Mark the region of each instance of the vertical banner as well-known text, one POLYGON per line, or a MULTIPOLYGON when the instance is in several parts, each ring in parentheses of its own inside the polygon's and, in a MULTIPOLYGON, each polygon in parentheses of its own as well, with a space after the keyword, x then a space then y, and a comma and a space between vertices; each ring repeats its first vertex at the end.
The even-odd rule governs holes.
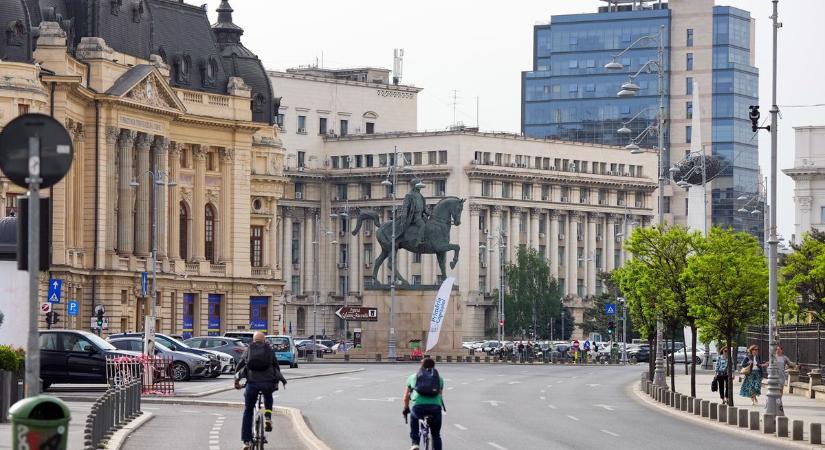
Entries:
POLYGON ((216 294, 208 294, 208 312, 207 335, 210 336, 220 336, 221 326, 221 309, 222 295, 216 294))
POLYGON ((250 299, 250 329, 267 333, 268 327, 268 313, 269 297, 263 296, 252 296, 250 299))
POLYGON ((450 296, 455 277, 448 277, 443 282, 437 294, 434 304, 426 347, 427 352, 437 345, 443 320, 446 314, 450 296))
POLYGON ((193 337, 194 329, 194 294, 190 293, 183 293, 183 315, 182 338, 187 339, 193 337))

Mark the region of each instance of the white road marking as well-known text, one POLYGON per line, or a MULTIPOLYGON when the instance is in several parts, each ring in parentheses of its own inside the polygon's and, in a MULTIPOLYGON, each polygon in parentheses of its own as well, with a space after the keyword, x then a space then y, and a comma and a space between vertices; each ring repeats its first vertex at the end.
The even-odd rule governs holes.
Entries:
POLYGON ((599 408, 602 408, 608 411, 614 411, 615 407, 610 405, 602 404, 595 404, 597 405, 592 405, 599 408))
POLYGON ((488 442, 488 445, 498 450, 508 450, 507 448, 497 444, 493 442, 488 442))
POLYGON ((344 377, 340 377, 337 379, 348 380, 359 380, 362 378, 360 377, 356 377, 346 376, 342 376, 344 377))
POLYGON ((556 383, 562 383, 565 381, 563 380, 557 380, 556 383))
POLYGON ((447 390, 452 390, 455 388, 453 387, 447 387, 447 390))
POLYGON ((141 409, 144 410, 155 410, 159 409, 158 407, 154 407, 142 406, 141 409))
POLYGON ((458 424, 454 424, 454 426, 458 429, 462 431, 466 431, 468 428, 463 426, 463 425, 458 424))
POLYGON ((210 445, 209 448, 209 450, 220 450, 220 446, 214 445, 210 445))
POLYGON ((571 415, 567 415, 568 418, 575 421, 579 421, 580 419, 576 417, 571 415))
POLYGON ((558 408, 555 405, 551 404, 549 404, 548 407, 555 410, 556 409, 558 408))
POLYGON ((220 443, 219 440, 209 440, 209 445, 218 445, 220 443))
POLYGON ((547 391, 543 389, 539 392, 544 393, 547 391))
POLYGON ((469 383, 467 382, 462 382, 461 385, 466 385, 469 383))
POLYGON ((616 437, 620 437, 621 436, 617 434, 607 430, 602 429, 600 431, 606 434, 616 437))
POLYGON ((493 400, 488 400, 486 401, 482 401, 482 403, 489 403, 491 406, 496 407, 500 405, 500 404, 504 404, 505 402, 493 400))
POLYGON ((546 400, 546 397, 544 396, 540 396, 540 400, 546 400))
POLYGON ((356 388, 361 388, 365 385, 358 384, 360 385, 355 385, 356 388))
POLYGON ((324 398, 324 396, 318 396, 316 397, 315 397, 314 401, 316 401, 320 400, 324 398))
POLYGON ((483 381, 486 379, 484 378, 478 378, 477 381, 483 381))
POLYGON ((193 414, 197 414, 197 411, 189 410, 184 410, 180 412, 184 413, 193 414))
POLYGON ((599 384, 589 384, 586 386, 593 388, 591 387, 596 387, 601 385, 599 384))
POLYGON ((360 398, 357 400, 362 401, 368 401, 385 402, 390 403, 400 399, 397 397, 386 397, 384 398, 379 398, 375 399, 367 398, 360 398))
POLYGON ((343 392, 343 390, 339 390, 341 389, 334 391, 335 394, 339 394, 343 392))
POLYGON ((510 385, 519 384, 522 382, 518 381, 511 381, 507 383, 510 385))

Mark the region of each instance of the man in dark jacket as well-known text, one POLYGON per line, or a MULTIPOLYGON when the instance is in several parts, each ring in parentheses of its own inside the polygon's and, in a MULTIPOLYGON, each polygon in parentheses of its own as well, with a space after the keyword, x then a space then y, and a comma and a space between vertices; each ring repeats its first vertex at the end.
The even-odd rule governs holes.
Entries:
POLYGON ((265 409, 265 430, 268 432, 272 430, 271 415, 273 403, 273 391, 278 390, 279 380, 285 387, 286 381, 280 371, 279 364, 270 345, 266 342, 265 335, 259 331, 253 335, 253 340, 243 354, 238 364, 235 376, 235 389, 241 389, 240 378, 246 378, 245 399, 245 406, 242 423, 242 440, 244 444, 244 450, 250 449, 252 444, 252 416, 259 393, 263 394, 265 409))

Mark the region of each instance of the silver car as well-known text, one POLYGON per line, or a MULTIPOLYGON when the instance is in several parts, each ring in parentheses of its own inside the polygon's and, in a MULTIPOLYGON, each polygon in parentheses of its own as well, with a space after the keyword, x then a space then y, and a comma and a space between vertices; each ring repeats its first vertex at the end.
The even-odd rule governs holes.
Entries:
POLYGON ((216 371, 212 372, 209 376, 211 378, 216 378, 223 374, 230 374, 234 373, 235 367, 235 361, 232 356, 226 353, 220 351, 208 349, 201 349, 217 357, 220 362, 220 371, 216 371))
MULTIPOLYGON (((160 355, 169 356, 172 360, 171 371, 174 381, 186 381, 194 377, 198 378, 209 376, 210 359, 189 353, 174 351, 157 342, 155 344, 155 353, 160 355)), ((121 338, 109 339, 109 342, 118 349, 143 352, 143 338, 129 337, 127 338, 121 338)))

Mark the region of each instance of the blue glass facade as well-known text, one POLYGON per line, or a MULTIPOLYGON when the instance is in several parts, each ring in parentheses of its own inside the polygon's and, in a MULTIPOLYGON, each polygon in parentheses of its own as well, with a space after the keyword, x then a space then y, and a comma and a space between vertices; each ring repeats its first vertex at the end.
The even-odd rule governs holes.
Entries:
POLYGON ((713 33, 712 138, 713 154, 720 159, 722 170, 720 177, 715 181, 712 196, 712 220, 715 225, 732 227, 738 230, 748 231, 763 240, 765 205, 752 203, 748 210, 756 209, 762 213, 738 212, 744 202, 736 200, 741 196, 752 196, 758 192, 760 181, 759 177, 757 137, 752 131, 748 115, 748 106, 758 104, 758 70, 750 65, 751 51, 751 19, 749 13, 732 7, 716 6, 713 12, 713 33))
MULTIPOLYGON (((665 26, 665 55, 669 46, 669 10, 632 11, 554 16, 549 25, 536 26, 534 30, 534 70, 522 74, 522 131, 526 136, 613 145, 628 144, 628 137, 616 134, 622 123, 641 113, 629 126, 636 136, 656 119, 658 99, 658 79, 655 73, 643 73, 635 79, 641 90, 632 98, 620 98, 616 96, 622 84, 649 61, 657 59, 657 43, 652 40, 642 40, 617 60, 625 66, 623 70, 609 71, 603 67, 617 54, 641 37, 658 34, 661 25, 665 26)), ((639 145, 649 147, 655 146, 656 138, 648 135, 639 145)), ((664 66, 669 67, 667 55, 664 66)))

